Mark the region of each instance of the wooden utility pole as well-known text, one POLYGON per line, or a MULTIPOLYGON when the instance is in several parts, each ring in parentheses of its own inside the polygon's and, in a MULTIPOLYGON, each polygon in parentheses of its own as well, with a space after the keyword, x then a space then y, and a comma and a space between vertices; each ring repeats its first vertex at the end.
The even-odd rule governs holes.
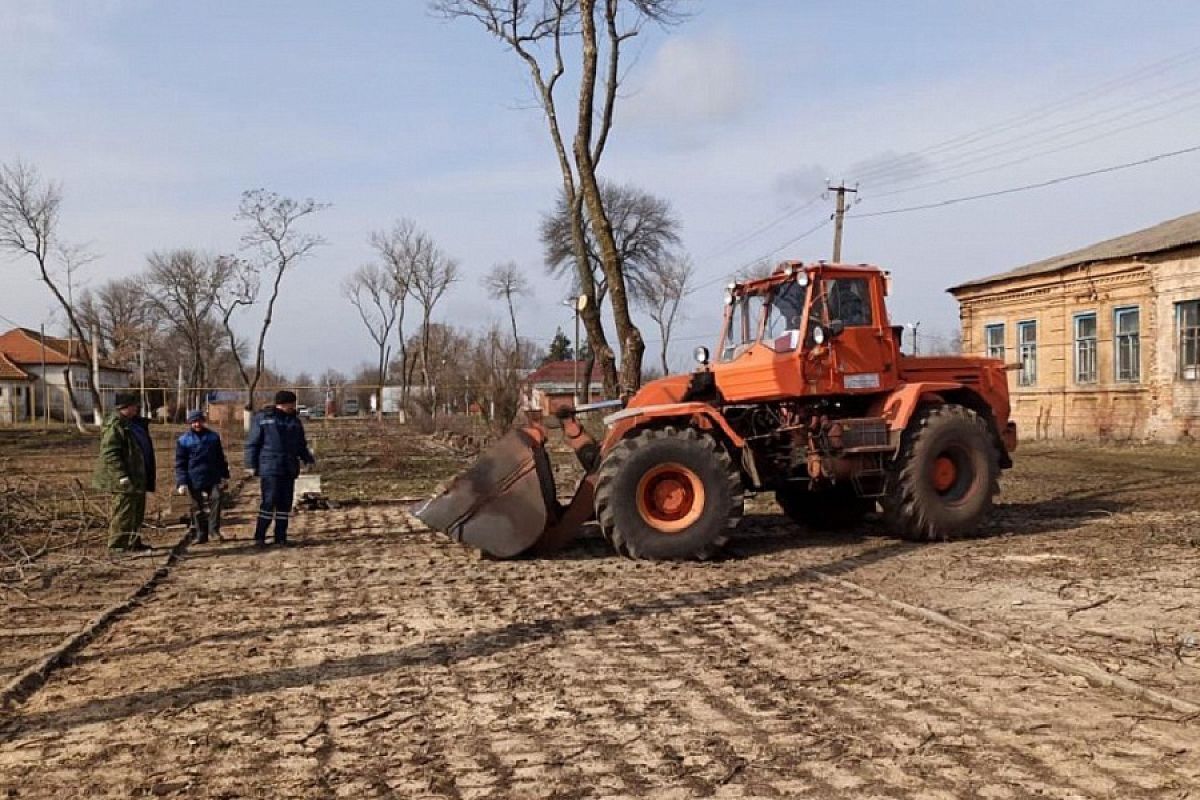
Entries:
POLYGON ((43 399, 42 407, 43 415, 43 425, 47 430, 49 426, 50 412, 49 408, 50 402, 50 395, 46 359, 45 336, 45 326, 43 323, 40 328, 41 370, 42 391, 43 399))
POLYGON ((856 193, 858 188, 848 188, 843 183, 837 187, 830 186, 828 190, 836 192, 837 196, 835 216, 835 227, 832 259, 832 263, 840 263, 841 258, 844 218, 845 212, 845 196, 847 192, 856 193))

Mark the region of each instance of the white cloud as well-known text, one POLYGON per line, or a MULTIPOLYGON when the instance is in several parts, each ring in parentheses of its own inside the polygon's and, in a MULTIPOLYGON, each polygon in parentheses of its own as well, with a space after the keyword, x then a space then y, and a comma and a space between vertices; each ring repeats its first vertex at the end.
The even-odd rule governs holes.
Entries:
POLYGON ((644 77, 631 85, 632 93, 623 105, 623 112, 632 122, 654 124, 670 121, 675 123, 720 122, 738 117, 748 107, 750 81, 745 63, 735 41, 718 34, 692 38, 680 36, 666 40, 656 53, 653 61, 644 77))

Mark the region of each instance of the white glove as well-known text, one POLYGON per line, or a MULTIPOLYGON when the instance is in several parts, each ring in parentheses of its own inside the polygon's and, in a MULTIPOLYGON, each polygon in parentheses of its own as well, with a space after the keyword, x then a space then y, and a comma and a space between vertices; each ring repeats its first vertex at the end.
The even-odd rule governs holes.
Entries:
POLYGON ((183 485, 178 485, 175 491, 176 494, 181 496, 187 494, 187 486, 183 485))
POLYGON ((123 488, 127 487, 131 485, 131 480, 127 477, 121 477, 118 481, 118 485, 123 488))

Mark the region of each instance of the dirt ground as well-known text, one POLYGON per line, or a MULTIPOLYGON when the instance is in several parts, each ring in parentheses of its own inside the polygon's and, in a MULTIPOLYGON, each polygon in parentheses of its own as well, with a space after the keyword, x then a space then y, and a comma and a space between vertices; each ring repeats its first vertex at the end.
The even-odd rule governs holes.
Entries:
MULTIPOLYGON (((226 542, 187 549, 159 585, 0 721, 0 791, 11 797, 498 797, 1196 798, 1200 791, 1200 719, 1046 666, 1029 651, 1068 656, 1184 702, 1200 704, 1200 449, 1039 445, 1022 448, 986 536, 924 547, 901 543, 876 522, 843 536, 816 535, 793 527, 760 498, 724 558, 710 563, 664 564, 623 561, 592 537, 549 559, 487 561, 420 526, 396 501, 427 490, 471 459, 460 447, 369 423, 311 426, 326 486, 342 507, 302 514, 295 523, 296 548, 258 552, 249 546, 249 492, 231 518, 226 542), (931 623, 880 598, 902 601, 1007 639, 1011 647, 931 623)), ((21 629, 70 629, 136 584, 68 562, 43 590, 36 580, 4 595, 3 666, 13 675, 62 637, 36 637, 21 629)), ((151 571, 161 560, 111 562, 112 570, 151 571)), ((179 538, 170 528, 154 534, 165 543, 179 538)))

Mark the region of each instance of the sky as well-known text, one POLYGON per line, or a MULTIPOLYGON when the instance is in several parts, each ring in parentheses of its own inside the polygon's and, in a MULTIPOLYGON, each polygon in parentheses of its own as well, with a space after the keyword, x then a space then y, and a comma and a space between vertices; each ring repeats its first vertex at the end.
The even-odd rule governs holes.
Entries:
MULTIPOLYGON (((760 259, 829 259, 833 199, 822 194, 827 179, 859 188, 845 225, 843 261, 883 265, 893 274, 892 322, 919 323, 928 342, 948 339, 957 328, 957 309, 945 288, 1200 210, 1200 151, 1038 189, 903 213, 882 213, 1004 190, 1137 161, 1200 145, 1200 5, 1190 2, 917 0, 825 3, 772 0, 682 0, 688 16, 671 28, 648 27, 630 44, 614 128, 600 172, 610 180, 634 184, 671 202, 700 287, 685 303, 672 347, 672 367, 686 369, 693 346, 714 343, 725 278, 760 259)), ((0 163, 23 159, 64 188, 61 236, 98 254, 81 280, 90 286, 143 269, 148 253, 184 247, 215 253, 236 252, 241 228, 234 218, 241 191, 258 187, 331 204, 305 224, 328 243, 287 277, 268 343, 268 361, 286 373, 350 370, 373 359, 373 343, 338 286, 356 267, 372 259, 368 234, 410 217, 461 264, 463 278, 447 295, 434 318, 468 328, 505 320, 505 310, 481 289, 480 278, 496 263, 515 260, 536 286, 517 311, 521 334, 547 345, 559 325, 571 336, 570 285, 546 278, 537 228, 561 184, 547 130, 522 63, 474 22, 438 19, 423 0, 0 0, 0 163)), ((0 322, 59 325, 52 298, 28 262, 0 260, 0 322)), ((648 362, 657 361, 658 331, 642 317, 648 362)))

